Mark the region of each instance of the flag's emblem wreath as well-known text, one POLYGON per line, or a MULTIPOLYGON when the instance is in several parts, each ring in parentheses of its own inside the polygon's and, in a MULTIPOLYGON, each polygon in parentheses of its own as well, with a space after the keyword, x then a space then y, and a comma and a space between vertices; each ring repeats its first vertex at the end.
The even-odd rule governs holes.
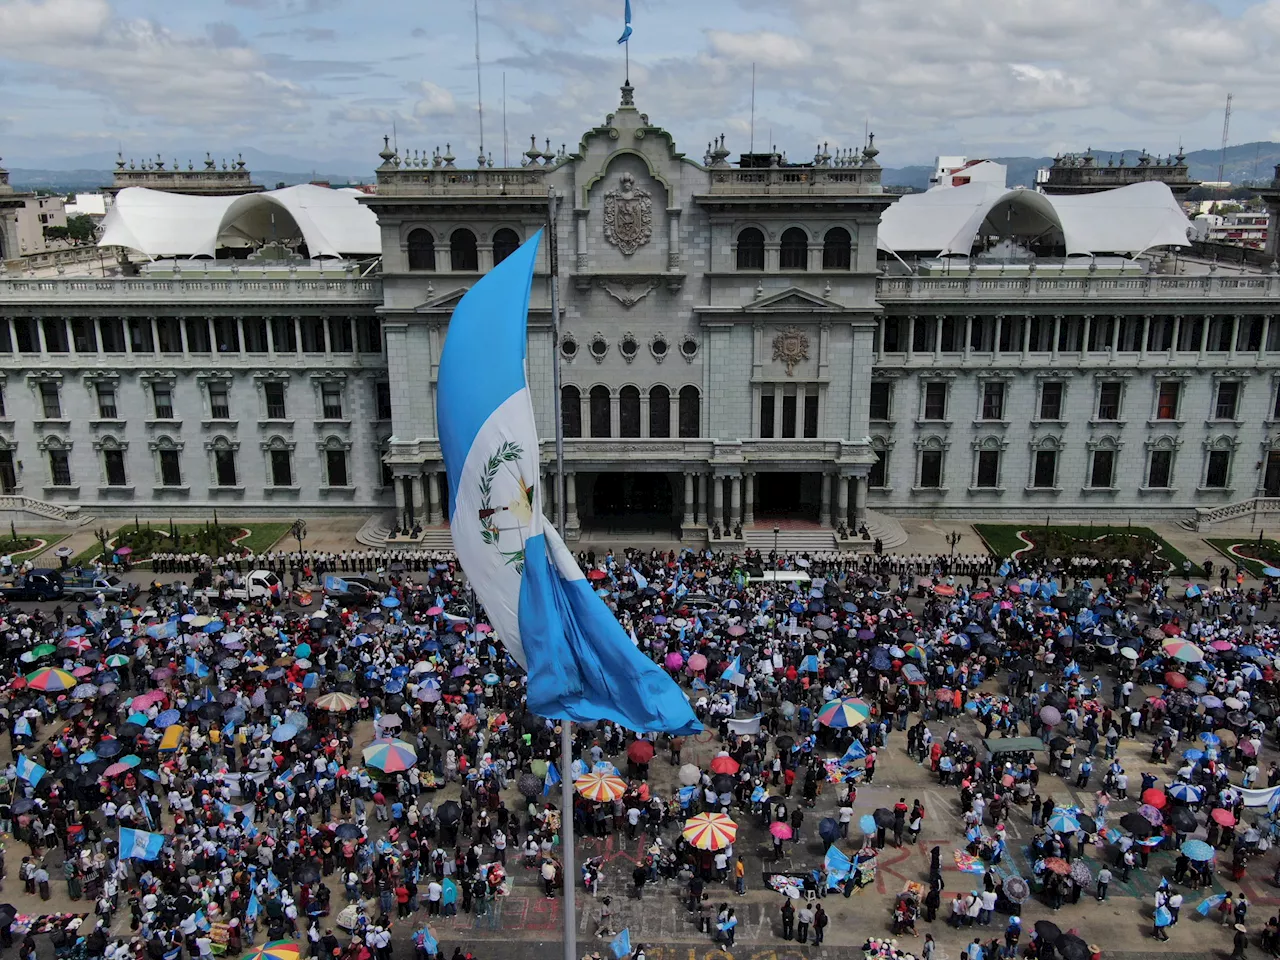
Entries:
POLYGON ((495 507, 492 501, 492 484, 504 464, 520 462, 524 452, 521 445, 512 441, 504 441, 485 463, 478 485, 480 496, 479 520, 481 528, 481 537, 484 543, 497 549, 506 564, 514 567, 517 573, 523 573, 525 554, 523 546, 532 514, 534 487, 520 478, 520 493, 508 503, 495 507), (513 550, 503 549, 503 534, 510 534, 521 546, 513 550), (514 522, 499 522, 504 515, 514 518, 514 522))

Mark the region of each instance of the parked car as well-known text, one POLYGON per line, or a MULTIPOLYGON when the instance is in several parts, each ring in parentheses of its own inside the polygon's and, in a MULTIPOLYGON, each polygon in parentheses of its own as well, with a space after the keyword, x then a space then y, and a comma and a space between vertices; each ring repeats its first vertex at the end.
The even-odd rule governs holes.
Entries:
POLYGON ((140 588, 136 583, 123 581, 119 577, 112 575, 103 577, 85 576, 64 577, 64 591, 63 595, 78 603, 94 598, 100 593, 108 600, 128 602, 137 596, 140 588))

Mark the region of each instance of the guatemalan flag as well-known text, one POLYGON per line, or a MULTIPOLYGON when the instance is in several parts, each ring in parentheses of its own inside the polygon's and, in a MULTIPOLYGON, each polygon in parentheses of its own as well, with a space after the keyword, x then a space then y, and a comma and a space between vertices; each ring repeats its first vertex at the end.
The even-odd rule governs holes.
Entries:
POLYGON ((16 776, 21 779, 26 780, 32 787, 36 786, 47 772, 45 767, 31 760, 24 755, 19 754, 16 759, 16 776))
POLYGON ((552 525, 545 523, 540 485, 540 450, 526 374, 526 315, 540 231, 478 282, 455 308, 438 368, 438 431, 448 475, 452 537, 461 563, 507 649, 528 674, 529 710, 542 716, 583 721, 611 719, 635 731, 692 731, 700 729, 687 699, 666 673, 637 649, 591 587, 552 525))
POLYGON ((126 828, 120 828, 119 835, 120 859, 129 859, 154 860, 158 858, 165 842, 164 834, 126 828))

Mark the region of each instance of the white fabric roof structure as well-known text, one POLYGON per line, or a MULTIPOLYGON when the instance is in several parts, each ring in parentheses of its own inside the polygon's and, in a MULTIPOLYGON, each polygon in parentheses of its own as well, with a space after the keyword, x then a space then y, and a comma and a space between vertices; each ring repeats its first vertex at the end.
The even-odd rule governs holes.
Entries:
POLYGON ((304 241, 311 258, 380 255, 381 235, 374 212, 357 202, 360 191, 304 184, 267 192, 219 197, 192 196, 142 188, 126 188, 119 193, 105 220, 100 246, 123 246, 149 257, 215 257, 218 247, 243 247, 278 241, 304 241))
POLYGON ((907 195, 884 211, 878 233, 878 248, 894 254, 921 252, 968 256, 980 237, 999 236, 1066 248, 1067 255, 1114 254, 1135 255, 1158 246, 1188 246, 1187 229, 1191 225, 1165 183, 1146 182, 1091 194, 1053 196, 1022 188, 1010 190, 994 183, 977 183, 907 195))

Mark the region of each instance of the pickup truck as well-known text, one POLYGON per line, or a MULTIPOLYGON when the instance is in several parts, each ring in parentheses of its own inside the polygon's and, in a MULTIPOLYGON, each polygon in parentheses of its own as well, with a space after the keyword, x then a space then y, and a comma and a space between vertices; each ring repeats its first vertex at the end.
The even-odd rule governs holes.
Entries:
POLYGON ((208 587, 195 593, 197 597, 211 602, 228 604, 277 602, 286 595, 286 587, 274 572, 266 570, 254 570, 244 575, 238 586, 208 587))
POLYGON ((20 575, 0 582, 0 595, 6 602, 19 601, 46 601, 60 599, 64 591, 63 578, 58 571, 50 569, 36 569, 25 575, 20 575))
POLYGON ((137 584, 123 581, 116 576, 98 577, 87 576, 79 577, 64 577, 64 596, 68 596, 77 603, 84 602, 95 597, 100 593, 109 601, 128 601, 138 594, 139 588, 137 584))

